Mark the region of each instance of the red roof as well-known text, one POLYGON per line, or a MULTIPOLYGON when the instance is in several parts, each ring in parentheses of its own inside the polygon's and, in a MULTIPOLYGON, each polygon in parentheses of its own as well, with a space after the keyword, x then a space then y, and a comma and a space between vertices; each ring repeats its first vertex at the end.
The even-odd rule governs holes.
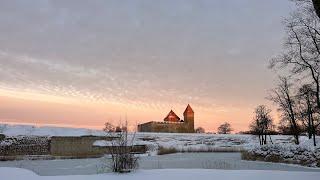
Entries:
POLYGON ((188 105, 185 110, 183 114, 185 115, 186 114, 190 113, 194 113, 194 112, 190 105, 188 103, 188 105))
POLYGON ((164 118, 164 121, 179 122, 180 120, 180 118, 171 110, 168 115, 164 118))

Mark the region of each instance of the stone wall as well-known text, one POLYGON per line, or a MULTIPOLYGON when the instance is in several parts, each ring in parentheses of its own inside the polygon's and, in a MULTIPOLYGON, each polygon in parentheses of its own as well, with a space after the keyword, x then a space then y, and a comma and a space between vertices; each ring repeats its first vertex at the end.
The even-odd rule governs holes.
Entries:
POLYGON ((50 153, 50 141, 47 137, 31 136, 17 136, 15 137, 8 137, 2 138, 2 140, 0 143, 0 156, 9 156, 28 155, 49 155, 50 153))
POLYGON ((138 125, 138 131, 141 132, 158 132, 177 133, 193 133, 194 131, 194 129, 190 129, 190 125, 189 127, 188 124, 183 122, 175 122, 177 123, 169 122, 149 122, 147 123, 138 125))
POLYGON ((60 156, 81 157, 95 157, 102 156, 105 152, 105 150, 101 148, 95 147, 93 145, 94 142, 98 140, 109 140, 111 139, 106 137, 92 136, 82 136, 80 137, 51 137, 51 147, 50 149, 51 155, 56 156, 60 156))
MULTIPOLYGON (((100 157, 104 155, 104 154, 108 154, 108 148, 106 147, 95 146, 93 145, 95 141, 100 140, 106 140, 108 141, 114 139, 114 137, 92 136, 82 136, 80 137, 51 137, 51 139, 50 152, 52 156, 66 157, 79 158, 96 157, 100 157)), ((140 146, 134 146, 133 149, 133 153, 145 153, 146 151, 146 146, 142 145, 140 146)))
MULTIPOLYGON (((20 136, 12 137, 0 136, 0 160, 10 160, 23 159, 23 156, 33 156, 36 160, 37 156, 40 158, 81 158, 100 157, 108 153, 107 147, 101 147, 93 145, 95 141, 100 140, 107 140, 107 141, 115 139, 111 137, 97 136, 65 137, 52 137, 26 136, 20 136)), ((139 146, 133 146, 133 153, 145 153, 147 149, 143 144, 139 146)))

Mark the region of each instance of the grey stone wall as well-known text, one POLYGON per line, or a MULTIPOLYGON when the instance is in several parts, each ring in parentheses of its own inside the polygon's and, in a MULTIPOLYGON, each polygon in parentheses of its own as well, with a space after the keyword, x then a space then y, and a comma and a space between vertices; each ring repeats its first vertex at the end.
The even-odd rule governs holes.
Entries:
POLYGON ((51 155, 56 156, 61 156, 82 157, 95 157, 102 156, 105 152, 105 150, 97 147, 93 147, 93 143, 98 140, 109 140, 111 139, 106 137, 92 136, 83 136, 81 137, 51 137, 51 147, 50 149, 51 155))
POLYGON ((50 142, 49 138, 45 137, 33 136, 17 136, 15 137, 7 137, 3 138, 0 142, 0 156, 9 156, 28 155, 46 155, 50 154, 50 142))
MULTIPOLYGON (((21 156, 30 155, 34 156, 38 156, 41 158, 46 158, 40 155, 46 155, 52 158, 81 158, 100 157, 108 153, 108 148, 106 147, 93 146, 94 142, 98 140, 112 140, 112 137, 96 136, 67 137, 52 137, 26 136, 22 136, 10 137, 0 136, 3 140, 0 140, 0 160, 10 160, 21 159, 21 156)), ((139 146, 133 146, 133 153, 145 153, 147 149, 143 144, 139 146)))

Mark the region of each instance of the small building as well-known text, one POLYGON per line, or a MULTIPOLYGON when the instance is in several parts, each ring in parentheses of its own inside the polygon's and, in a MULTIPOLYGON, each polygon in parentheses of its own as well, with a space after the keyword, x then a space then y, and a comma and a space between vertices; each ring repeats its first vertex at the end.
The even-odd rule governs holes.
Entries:
POLYGON ((153 121, 138 125, 138 131, 141 132, 157 132, 178 133, 194 133, 194 112, 190 105, 188 104, 183 114, 184 118, 183 120, 180 119, 173 110, 170 111, 166 117, 165 117, 163 122, 153 121))

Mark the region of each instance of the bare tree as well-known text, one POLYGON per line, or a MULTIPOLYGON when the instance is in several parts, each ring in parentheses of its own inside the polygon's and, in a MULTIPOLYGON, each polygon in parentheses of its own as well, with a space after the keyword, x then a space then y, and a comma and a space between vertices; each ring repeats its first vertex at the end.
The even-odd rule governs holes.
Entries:
POLYGON ((310 86, 308 85, 304 85, 299 89, 298 100, 298 106, 300 118, 303 124, 307 131, 309 139, 313 138, 312 137, 312 128, 311 123, 313 120, 313 114, 312 94, 312 90, 310 86))
POLYGON ((104 126, 103 131, 108 133, 111 132, 115 132, 116 129, 115 126, 108 122, 105 123, 105 128, 104 126))
POLYGON ((270 134, 274 127, 273 122, 273 120, 270 114, 271 113, 271 109, 268 108, 264 105, 259 105, 255 110, 255 116, 250 126, 250 129, 252 133, 258 135, 260 145, 268 144, 267 143, 267 135, 269 135, 270 140, 272 143, 272 140, 270 134))
POLYGON ((218 134, 230 134, 233 130, 231 127, 231 126, 232 125, 227 122, 226 122, 222 124, 218 127, 218 134))
POLYGON ((276 104, 278 105, 278 111, 281 112, 281 116, 283 120, 287 120, 290 122, 290 126, 294 136, 296 145, 297 144, 299 144, 299 138, 300 130, 298 125, 297 110, 297 103, 293 93, 291 92, 292 90, 292 84, 290 84, 288 78, 284 77, 279 77, 280 81, 280 82, 276 88, 272 90, 268 98, 268 99, 272 101, 276 104))
POLYGON ((199 127, 194 131, 197 133, 205 133, 205 129, 201 127, 199 127))
POLYGON ((315 93, 312 88, 310 84, 305 84, 307 85, 303 85, 299 90, 299 96, 298 94, 299 103, 299 107, 302 124, 304 125, 308 133, 308 136, 310 140, 313 136, 313 141, 315 147, 316 145, 316 138, 315 140, 317 126, 318 127, 320 124, 318 114, 317 115, 315 111, 316 109, 316 102, 315 93))
POLYGON ((292 76, 304 84, 310 84, 310 85, 302 87, 296 97, 289 93, 289 88, 286 89, 285 86, 274 91, 272 100, 279 105, 283 120, 288 120, 292 131, 295 137, 297 143, 299 143, 298 139, 299 133, 299 124, 295 121, 299 118, 309 134, 309 139, 313 135, 315 145, 315 135, 317 130, 320 113, 320 24, 320 0, 291 0, 296 2, 297 8, 285 21, 285 25, 287 34, 287 39, 285 42, 283 52, 278 57, 274 58, 270 61, 270 67, 278 69, 284 68, 288 69, 292 76), (297 115, 295 111, 299 112, 297 115))
MULTIPOLYGON (((284 50, 278 57, 274 58, 270 61, 270 67, 278 69, 285 68, 289 69, 292 75, 299 76, 303 81, 308 81, 312 84, 314 89, 316 98, 317 110, 319 113, 320 105, 320 18, 318 18, 311 4, 309 3, 302 3, 295 12, 292 13, 290 17, 285 20, 285 23, 287 35, 287 39, 284 46, 284 50)), ((309 0, 301 0, 304 2, 309 0)))

